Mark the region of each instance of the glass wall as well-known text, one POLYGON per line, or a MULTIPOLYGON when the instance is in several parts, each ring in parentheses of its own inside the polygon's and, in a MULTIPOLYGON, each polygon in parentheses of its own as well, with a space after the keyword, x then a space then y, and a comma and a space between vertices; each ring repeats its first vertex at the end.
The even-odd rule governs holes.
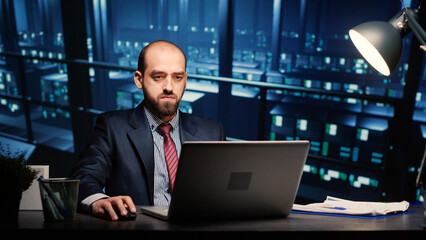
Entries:
MULTIPOLYGON (((395 107, 387 100, 404 98, 405 77, 409 68, 408 61, 412 35, 405 36, 403 54, 395 71, 388 77, 382 76, 369 66, 355 49, 348 36, 348 29, 364 22, 375 20, 387 21, 402 8, 399 0, 362 1, 304 0, 233 0, 230 10, 232 35, 226 42, 218 42, 225 33, 219 24, 221 16, 220 0, 84 0, 87 35, 88 64, 91 92, 90 111, 84 106, 71 107, 63 28, 71 23, 62 21, 61 0, 9 0, 13 5, 2 5, 4 25, 0 28, 0 53, 14 53, 27 58, 10 57, 3 55, 0 59, 0 134, 69 152, 74 152, 74 134, 79 134, 71 119, 75 111, 83 114, 136 107, 143 99, 142 91, 136 88, 133 79, 140 50, 152 41, 163 39, 176 43, 187 55, 188 85, 180 107, 182 111, 224 122, 229 139, 254 140, 288 140, 309 139, 311 143, 310 156, 306 165, 299 196, 321 198, 326 193, 337 196, 356 197, 375 200, 385 197, 385 170, 390 163, 391 136, 394 132, 395 107), (272 87, 263 92, 261 87, 230 83, 229 94, 223 91, 223 85, 214 77, 219 77, 219 67, 224 65, 218 54, 224 46, 231 46, 232 56, 229 62, 233 80, 242 80, 246 83, 267 83, 272 87), (377 97, 375 101, 352 97, 340 97, 331 93, 354 94, 377 97), (275 86, 294 87, 299 90, 286 90, 275 86), (311 93, 312 88, 322 92, 311 93), (226 97, 226 104, 220 103, 226 97), (8 24, 17 28, 7 28, 8 24)), ((426 134, 426 71, 423 65, 419 88, 416 94, 414 120, 426 134)), ((409 7, 415 7, 416 1, 402 1, 409 7)))
MULTIPOLYGON (((104 61, 116 64, 130 69, 129 71, 92 69, 91 73, 92 79, 94 108, 104 110, 128 108, 133 107, 140 103, 143 98, 141 91, 134 86, 133 74, 137 67, 138 56, 141 49, 150 42, 161 39, 176 43, 187 54, 188 66, 187 70, 190 74, 217 75, 218 61, 218 37, 217 29, 218 1, 194 0, 150 1, 133 1, 129 4, 122 4, 122 1, 115 0, 107 1, 95 1, 88 1, 88 21, 90 25, 89 39, 91 52, 91 58, 95 61, 104 61)), ((217 93, 217 85, 208 81, 201 81, 189 78, 188 83, 188 91, 184 94, 181 110, 191 113, 195 111, 201 113, 205 112, 200 104, 213 93, 217 93)))
MULTIPOLYGON (((366 198, 379 199, 386 196, 383 171, 387 166, 391 147, 390 136, 392 132, 390 127, 394 114, 394 106, 388 103, 332 96, 325 94, 312 94, 297 92, 272 90, 268 92, 270 101, 271 128, 269 132, 271 140, 288 140, 311 139, 310 157, 306 165, 299 196, 309 197, 313 195, 324 196, 324 192, 351 198, 366 198)), ((332 1, 283 1, 281 12, 281 28, 279 61, 278 68, 272 70, 266 81, 300 87, 365 95, 371 95, 387 98, 402 98, 405 84, 404 77, 408 68, 408 57, 411 40, 411 36, 404 38, 404 51, 398 66, 390 77, 385 77, 374 70, 357 52, 348 36, 348 30, 361 23, 374 20, 387 21, 402 8, 399 1, 364 1, 360 2, 332 1), (380 8, 380 12, 371 10, 380 8)))
MULTIPOLYGON (((73 138, 69 111, 61 107, 69 106, 67 90, 67 76, 66 65, 53 62, 31 59, 23 60, 25 70, 20 70, 17 58, 4 58, 0 67, 0 92, 5 95, 1 98, 1 110, 0 121, 2 128, 2 133, 25 139, 30 137, 35 143, 45 145, 65 151, 73 152, 73 138), (34 100, 33 104, 29 105, 20 100, 25 92, 25 99, 34 100), (31 124, 26 123, 26 116, 30 118, 31 124)), ((37 1, 15 0, 9 6, 13 6, 14 11, 9 13, 10 19, 15 18, 16 29, 9 28, 7 34, 12 37, 15 33, 17 39, 9 38, 4 41, 1 50, 7 52, 15 52, 23 56, 35 57, 51 59, 65 59, 62 24, 60 1, 37 1)))

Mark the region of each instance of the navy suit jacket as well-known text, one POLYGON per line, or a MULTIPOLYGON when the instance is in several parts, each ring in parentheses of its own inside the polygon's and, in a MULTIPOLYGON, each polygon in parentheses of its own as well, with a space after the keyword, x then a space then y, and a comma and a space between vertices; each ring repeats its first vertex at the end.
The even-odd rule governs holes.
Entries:
MULTIPOLYGON (((129 195, 136 205, 153 205, 154 177, 154 150, 152 134, 141 103, 139 106, 134 109, 113 111, 101 114, 97 119, 93 136, 74 167, 72 177, 80 179, 79 194, 79 202, 89 196, 96 193, 104 193, 103 188, 108 196, 129 195)), ((180 112, 180 134, 181 142, 190 141, 225 140, 225 133, 222 125, 213 121, 192 115, 180 112)))

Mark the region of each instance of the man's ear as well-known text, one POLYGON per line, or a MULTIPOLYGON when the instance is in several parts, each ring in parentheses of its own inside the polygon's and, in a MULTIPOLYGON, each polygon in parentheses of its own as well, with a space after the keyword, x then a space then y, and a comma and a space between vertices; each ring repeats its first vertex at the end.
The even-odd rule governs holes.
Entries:
POLYGON ((185 77, 184 75, 185 79, 185 83, 184 92, 186 90, 187 86, 187 72, 185 72, 185 77))
POLYGON ((142 80, 143 82, 143 76, 141 72, 139 71, 135 71, 134 75, 134 79, 135 85, 136 85, 138 89, 142 89, 143 87, 142 80))

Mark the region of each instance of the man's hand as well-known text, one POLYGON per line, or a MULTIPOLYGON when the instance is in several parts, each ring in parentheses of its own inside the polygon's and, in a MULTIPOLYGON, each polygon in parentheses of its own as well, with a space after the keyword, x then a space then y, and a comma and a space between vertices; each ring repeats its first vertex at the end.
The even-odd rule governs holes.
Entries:
POLYGON ((118 209, 119 213, 123 216, 127 215, 127 211, 126 208, 132 213, 136 213, 136 208, 132 200, 129 196, 116 196, 114 197, 106 198, 98 200, 92 203, 92 215, 108 219, 113 221, 117 221, 118 219, 117 213, 114 210, 114 206, 118 209))

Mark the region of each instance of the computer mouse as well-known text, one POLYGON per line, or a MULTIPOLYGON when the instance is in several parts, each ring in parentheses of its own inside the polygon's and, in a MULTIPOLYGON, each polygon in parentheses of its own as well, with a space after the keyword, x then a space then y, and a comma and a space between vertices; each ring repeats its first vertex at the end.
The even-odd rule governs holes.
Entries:
POLYGON ((119 219, 117 220, 122 221, 128 221, 135 220, 137 215, 136 213, 131 213, 126 207, 127 213, 127 214, 123 216, 120 212, 116 206, 113 207, 119 219))

